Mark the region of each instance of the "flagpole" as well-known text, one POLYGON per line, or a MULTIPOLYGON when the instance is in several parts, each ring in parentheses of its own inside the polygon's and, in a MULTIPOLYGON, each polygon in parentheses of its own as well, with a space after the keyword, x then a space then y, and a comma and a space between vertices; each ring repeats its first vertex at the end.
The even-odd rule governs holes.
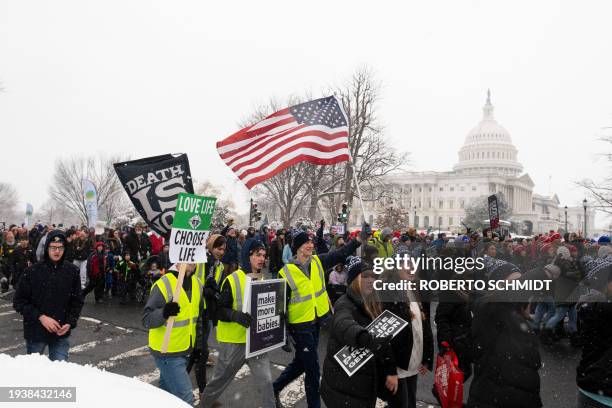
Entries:
POLYGON ((353 170, 352 172, 353 174, 353 179, 356 185, 357 190, 363 217, 363 221, 365 222, 367 221, 365 209, 361 193, 359 184, 356 177, 356 169, 352 155, 349 150, 349 157, 351 162, 351 166, 353 170))
MULTIPOLYGON (((353 179, 355 183, 357 190, 361 208, 363 216, 363 220, 365 223, 367 219, 360 188, 359 184, 356 177, 356 169, 349 145, 349 158, 353 172, 353 179)), ((333 96, 335 98, 339 108, 343 114, 345 118, 347 126, 350 133, 349 118, 345 111, 341 100, 337 97, 335 92, 333 96)))

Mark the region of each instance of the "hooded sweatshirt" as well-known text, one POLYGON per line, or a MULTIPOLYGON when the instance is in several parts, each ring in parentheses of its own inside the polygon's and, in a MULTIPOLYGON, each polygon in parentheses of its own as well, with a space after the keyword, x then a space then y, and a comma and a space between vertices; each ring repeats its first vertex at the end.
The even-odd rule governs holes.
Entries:
MULTIPOLYGON (((56 230, 48 233, 44 247, 43 260, 25 270, 16 291, 13 302, 14 309, 23 315, 24 339, 31 341, 51 342, 59 337, 54 333, 49 333, 42 325, 39 320, 40 315, 46 315, 56 320, 61 325, 70 324, 71 330, 75 328, 83 305, 80 276, 79 269, 74 265, 64 260, 65 249, 59 262, 52 262, 48 255, 48 246, 57 237, 63 238, 64 246, 66 242, 61 232, 56 230)), ((70 329, 65 335, 60 337, 69 337, 70 329)))

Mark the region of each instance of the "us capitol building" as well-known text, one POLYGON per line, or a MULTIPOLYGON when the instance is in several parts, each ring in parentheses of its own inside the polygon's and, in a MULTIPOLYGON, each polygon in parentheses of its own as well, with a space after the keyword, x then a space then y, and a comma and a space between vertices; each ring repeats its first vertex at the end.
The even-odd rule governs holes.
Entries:
MULTIPOLYGON (((518 149, 513 145, 510 133, 494 119, 490 91, 488 91, 482 119, 467 135, 464 143, 458 153, 458 161, 449 172, 404 172, 387 175, 384 181, 385 199, 364 202, 371 223, 375 215, 390 207, 401 208, 409 218, 409 224, 415 226, 420 230, 426 229, 459 232, 463 229, 461 222, 465 216, 465 209, 472 200, 502 192, 511 209, 510 221, 516 221, 520 226, 519 234, 530 235, 565 228, 565 211, 567 211, 568 231, 582 231, 584 224, 584 210, 582 206, 566 207, 562 205, 557 195, 544 196, 534 192, 534 182, 517 159, 518 149)), ((587 233, 594 230, 594 210, 587 208, 587 233)), ((354 203, 351 218, 361 219, 360 204, 354 203)))

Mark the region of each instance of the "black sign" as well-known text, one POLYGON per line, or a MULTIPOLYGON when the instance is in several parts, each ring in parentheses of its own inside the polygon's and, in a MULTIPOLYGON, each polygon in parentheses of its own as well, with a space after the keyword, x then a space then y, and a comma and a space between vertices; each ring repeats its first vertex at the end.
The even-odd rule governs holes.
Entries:
POLYGON ((245 298, 248 297, 249 301, 247 309, 248 313, 252 316, 253 322, 251 326, 247 331, 246 352, 246 359, 272 350, 283 346, 286 340, 285 323, 283 316, 285 313, 286 291, 286 284, 284 279, 273 279, 271 280, 252 280, 251 285, 247 287, 245 298))
POLYGON ((171 228, 179 193, 184 192, 194 194, 188 159, 186 154, 168 154, 164 155, 114 164, 115 170, 122 184, 138 212, 151 228, 163 236, 167 238, 171 228))
MULTIPOLYGON (((345 346, 333 356, 345 372, 350 377, 369 361, 373 357, 373 353, 368 348, 356 348, 345 346)), ((368 325, 367 329, 370 334, 375 337, 395 336, 409 324, 409 323, 386 309, 384 312, 368 325)))
POLYGON ((491 229, 494 229, 499 228, 499 216, 498 203, 496 195, 492 195, 488 197, 488 201, 489 217, 491 229))

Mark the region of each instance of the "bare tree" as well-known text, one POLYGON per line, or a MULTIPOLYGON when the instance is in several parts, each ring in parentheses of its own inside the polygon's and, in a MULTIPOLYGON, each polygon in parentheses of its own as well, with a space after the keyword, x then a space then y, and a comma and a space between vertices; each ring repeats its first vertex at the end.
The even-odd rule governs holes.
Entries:
POLYGON ((82 220, 65 206, 57 203, 56 201, 50 198, 41 206, 40 210, 36 211, 34 219, 48 225, 55 224, 63 224, 66 226, 79 224, 82 220))
POLYGON ((16 221, 17 215, 16 209, 17 203, 19 199, 17 191, 15 187, 11 183, 5 182, 0 182, 0 221, 16 221))
POLYGON ((383 211, 376 216, 375 222, 377 226, 381 228, 388 227, 399 230, 406 230, 410 226, 409 224, 408 213, 399 208, 395 207, 386 207, 383 211))
POLYGON ((290 227, 307 198, 307 173, 306 168, 311 164, 302 162, 288 168, 263 183, 260 191, 263 190, 261 194, 272 200, 278 206, 280 214, 280 221, 285 228, 290 227))
MULTIPOLYGON (((585 189, 595 203, 595 208, 608 214, 612 214, 612 176, 608 176, 600 180, 586 179, 576 182, 577 185, 585 189)), ((600 141, 607 143, 612 144, 612 136, 605 136, 600 138, 600 141)), ((607 161, 612 162, 612 153, 605 153, 604 155, 607 161)), ((604 128, 607 129, 612 129, 612 128, 604 128)))
POLYGON ((200 182, 196 182, 195 194, 213 197, 217 198, 216 207, 211 222, 212 229, 224 227, 235 211, 235 205, 232 199, 223 196, 222 189, 220 186, 214 184, 209 181, 204 181, 200 182))
MULTIPOLYGON (((263 198, 275 203, 279 207, 281 222, 287 228, 298 215, 315 219, 327 209, 333 221, 342 202, 346 202, 351 208, 356 192, 355 178, 373 200, 379 200, 386 190, 380 187, 383 183, 383 176, 401 168, 407 161, 407 154, 397 153, 383 133, 383 126, 379 123, 376 113, 377 102, 379 97, 379 86, 375 83, 372 72, 365 68, 358 70, 347 84, 331 89, 340 101, 348 117, 349 137, 349 147, 353 161, 326 166, 319 166, 304 162, 289 168, 257 186, 255 191, 263 198)), ((292 106, 314 98, 309 93, 304 96, 293 96, 282 104, 275 100, 257 108, 248 118, 239 123, 240 127, 246 127, 260 120, 283 107, 292 106)))
MULTIPOLYGON (((274 203, 279 210, 280 220, 284 227, 289 227, 299 212, 302 208, 302 204, 306 201, 308 192, 307 183, 314 170, 315 166, 309 163, 303 162, 289 167, 280 173, 258 185, 254 190, 259 200, 268 201, 274 203)), ((262 105, 256 108, 252 114, 238 124, 242 128, 249 126, 261 120, 272 113, 277 111, 287 106, 292 106, 312 98, 309 94, 304 96, 291 96, 283 105, 274 99, 270 100, 267 105, 262 105)))
POLYGON ((122 208, 121 200, 126 200, 124 191, 114 171, 113 163, 125 160, 125 158, 116 156, 107 157, 103 156, 91 157, 75 157, 57 160, 53 176, 53 182, 49 190, 51 198, 57 203, 66 207, 84 223, 88 222, 87 212, 84 199, 83 188, 83 179, 89 179, 97 190, 97 205, 109 224, 122 208))
MULTIPOLYGON (((403 167, 408 162, 406 153, 398 153, 385 136, 384 129, 377 116, 377 105, 380 93, 380 85, 376 83, 372 71, 367 68, 361 68, 355 73, 350 81, 335 90, 336 95, 341 101, 349 122, 349 147, 353 162, 341 164, 344 168, 343 183, 342 189, 345 202, 351 207, 356 196, 357 190, 355 179, 366 193, 379 192, 372 200, 379 200, 385 189, 376 188, 382 185, 384 176, 403 167)), ((334 212, 337 211, 339 203, 335 202, 334 212)))

